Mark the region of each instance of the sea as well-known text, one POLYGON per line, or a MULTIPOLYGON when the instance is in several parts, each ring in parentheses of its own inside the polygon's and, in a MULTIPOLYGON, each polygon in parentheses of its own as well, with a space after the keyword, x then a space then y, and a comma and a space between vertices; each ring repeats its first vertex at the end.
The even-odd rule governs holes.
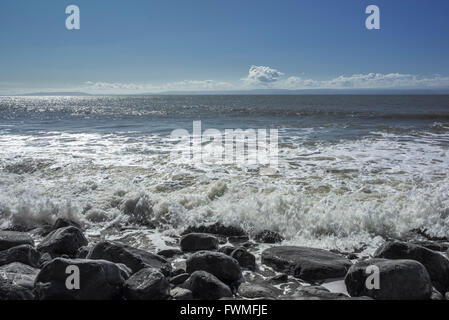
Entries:
POLYGON ((370 252, 388 239, 410 239, 416 236, 416 229, 432 237, 449 237, 449 95, 157 95, 147 96, 0 96, 0 228, 32 229, 51 224, 60 216, 81 222, 91 239, 119 240, 148 250, 175 247, 178 234, 188 226, 218 222, 241 227, 251 235, 265 229, 279 232, 284 238, 284 244, 307 246, 351 252, 370 252), (219 133, 229 129, 277 130, 277 168, 269 174, 263 174, 263 164, 250 164, 178 160, 173 158, 173 151, 178 145, 171 132, 181 129, 192 133, 194 124, 200 121, 202 131, 212 129, 219 133))

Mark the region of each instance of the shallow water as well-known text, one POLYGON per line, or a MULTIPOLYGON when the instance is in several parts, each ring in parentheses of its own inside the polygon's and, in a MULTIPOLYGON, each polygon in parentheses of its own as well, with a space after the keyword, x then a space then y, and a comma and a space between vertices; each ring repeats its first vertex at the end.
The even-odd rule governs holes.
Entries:
POLYGON ((217 221, 239 225, 252 232, 262 229, 272 229, 284 235, 288 243, 349 251, 375 248, 387 237, 407 237, 410 230, 420 228, 435 236, 449 236, 449 96, 197 96, 93 97, 0 97, 0 227, 15 225, 33 227, 53 222, 60 215, 84 221, 91 237, 118 238, 141 247, 170 247, 171 236, 191 224, 217 221), (172 129, 183 128, 191 132, 194 120, 201 120, 203 129, 279 129, 279 172, 271 176, 259 175, 259 166, 224 165, 173 161, 169 158, 175 142, 169 136, 172 129), (158 230, 150 230, 144 226, 118 231, 128 220, 123 204, 128 199, 141 200, 140 204, 158 230))

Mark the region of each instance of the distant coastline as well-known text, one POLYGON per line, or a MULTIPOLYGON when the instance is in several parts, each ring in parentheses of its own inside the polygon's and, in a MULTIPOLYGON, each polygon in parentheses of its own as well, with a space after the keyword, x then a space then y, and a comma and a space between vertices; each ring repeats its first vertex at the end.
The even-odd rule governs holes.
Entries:
POLYGON ((1 96, 76 96, 139 96, 162 95, 445 95, 449 94, 449 89, 318 89, 296 90, 272 89, 256 89, 254 90, 213 91, 172 91, 125 94, 118 94, 100 93, 94 94, 83 92, 70 91, 58 92, 35 92, 22 94, 0 95, 1 96))

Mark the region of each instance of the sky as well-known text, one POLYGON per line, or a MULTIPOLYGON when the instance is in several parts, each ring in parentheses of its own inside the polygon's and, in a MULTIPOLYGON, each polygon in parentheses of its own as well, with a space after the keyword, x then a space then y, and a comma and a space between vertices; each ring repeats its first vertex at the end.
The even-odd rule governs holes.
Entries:
POLYGON ((168 91, 187 91, 269 89, 297 89, 418 88, 422 89, 449 88, 449 0, 370 0, 269 0, 133 0, 121 1, 99 0, 0 0, 0 95, 44 91, 81 91, 91 93, 135 94, 168 91), (367 5, 377 5, 380 10, 380 30, 368 30, 364 24, 369 14, 365 13, 367 5), (77 5, 80 10, 80 30, 66 29, 66 8, 70 5, 77 5))

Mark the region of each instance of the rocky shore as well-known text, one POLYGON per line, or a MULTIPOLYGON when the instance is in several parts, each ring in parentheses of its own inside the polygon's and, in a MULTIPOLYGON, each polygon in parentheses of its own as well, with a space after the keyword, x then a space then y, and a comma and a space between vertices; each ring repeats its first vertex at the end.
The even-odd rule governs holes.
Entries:
POLYGON ((332 252, 314 248, 281 245, 283 239, 281 234, 267 230, 249 236, 242 228, 218 224, 189 227, 179 237, 177 247, 151 252, 113 241, 102 240, 89 242, 80 225, 72 221, 59 219, 52 227, 25 232, 1 230, 0 235, 0 300, 52 300, 56 299, 97 300, 122 299, 126 300, 257 299, 323 300, 377 299, 382 300, 449 300, 449 243, 444 238, 412 243, 395 240, 388 241, 371 256, 360 256, 356 253, 332 252), (372 275, 368 270, 376 270, 378 274, 378 285, 375 289, 367 285, 372 275), (255 255, 262 245, 263 249, 260 255, 255 255), (36 233, 40 237, 36 246, 36 233))

